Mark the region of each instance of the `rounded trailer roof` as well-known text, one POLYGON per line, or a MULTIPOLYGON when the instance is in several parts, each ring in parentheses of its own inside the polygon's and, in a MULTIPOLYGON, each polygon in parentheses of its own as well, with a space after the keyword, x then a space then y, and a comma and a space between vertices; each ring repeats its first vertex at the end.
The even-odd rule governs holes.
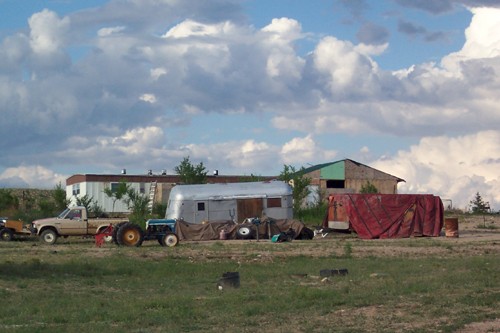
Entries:
POLYGON ((231 183, 206 184, 188 185, 178 185, 172 188, 170 195, 170 200, 221 200, 235 198, 275 197, 279 197, 285 195, 292 195, 292 188, 286 183, 282 181, 269 181, 265 182, 253 182, 231 183))

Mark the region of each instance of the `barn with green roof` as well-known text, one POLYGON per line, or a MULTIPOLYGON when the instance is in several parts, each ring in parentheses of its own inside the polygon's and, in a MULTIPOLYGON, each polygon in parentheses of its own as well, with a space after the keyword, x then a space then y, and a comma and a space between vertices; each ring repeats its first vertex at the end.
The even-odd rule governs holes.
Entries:
POLYGON ((326 195, 334 193, 360 193, 361 189, 369 184, 374 185, 380 194, 397 194, 397 186, 399 182, 405 182, 401 178, 394 176, 358 162, 348 159, 338 161, 320 164, 304 169, 305 176, 311 178, 311 185, 322 190, 326 195))

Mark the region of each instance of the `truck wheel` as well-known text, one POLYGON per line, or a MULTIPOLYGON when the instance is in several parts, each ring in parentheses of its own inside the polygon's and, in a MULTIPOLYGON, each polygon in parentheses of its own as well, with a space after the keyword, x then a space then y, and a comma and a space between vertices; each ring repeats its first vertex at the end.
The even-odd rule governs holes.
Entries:
POLYGON ((237 234, 238 238, 243 239, 252 239, 253 237, 254 231, 252 227, 250 226, 242 226, 237 229, 237 234))
POLYGON ((55 231, 50 229, 47 229, 42 232, 40 236, 41 240, 45 243, 51 245, 55 244, 57 240, 57 236, 58 237, 55 231))
POLYGON ((11 241, 13 238, 13 233, 10 229, 6 228, 4 228, 0 230, 0 239, 3 241, 11 241))
POLYGON ((166 233, 166 234, 160 237, 159 241, 162 246, 173 247, 177 245, 179 241, 178 237, 175 233, 169 232, 166 233))
POLYGON ((112 235, 112 241, 117 245, 124 245, 120 243, 118 238, 117 235, 118 232, 120 228, 128 222, 121 222, 115 225, 114 224, 112 235))
POLYGON ((120 227, 117 233, 117 237, 118 243, 127 246, 134 246, 138 247, 141 246, 144 239, 144 234, 140 226, 136 225, 132 223, 127 223, 120 227))

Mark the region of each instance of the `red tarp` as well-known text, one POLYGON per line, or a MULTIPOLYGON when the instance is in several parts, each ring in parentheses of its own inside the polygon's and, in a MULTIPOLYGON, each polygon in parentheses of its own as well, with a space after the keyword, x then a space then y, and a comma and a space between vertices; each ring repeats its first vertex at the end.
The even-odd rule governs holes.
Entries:
POLYGON ((420 195, 416 194, 336 194, 330 196, 329 201, 328 215, 323 224, 324 229, 328 227, 328 221, 349 221, 351 229, 357 233, 359 237, 364 239, 385 238, 400 238, 422 236, 439 236, 443 225, 443 205, 441 199, 437 196, 424 194, 420 195))

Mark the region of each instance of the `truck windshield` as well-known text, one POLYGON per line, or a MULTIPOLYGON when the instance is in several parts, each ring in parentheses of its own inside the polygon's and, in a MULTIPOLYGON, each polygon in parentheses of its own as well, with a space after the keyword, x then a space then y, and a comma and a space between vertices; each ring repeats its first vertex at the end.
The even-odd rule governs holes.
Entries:
POLYGON ((67 214, 70 210, 71 209, 67 208, 57 216, 59 217, 57 218, 63 219, 67 214))

